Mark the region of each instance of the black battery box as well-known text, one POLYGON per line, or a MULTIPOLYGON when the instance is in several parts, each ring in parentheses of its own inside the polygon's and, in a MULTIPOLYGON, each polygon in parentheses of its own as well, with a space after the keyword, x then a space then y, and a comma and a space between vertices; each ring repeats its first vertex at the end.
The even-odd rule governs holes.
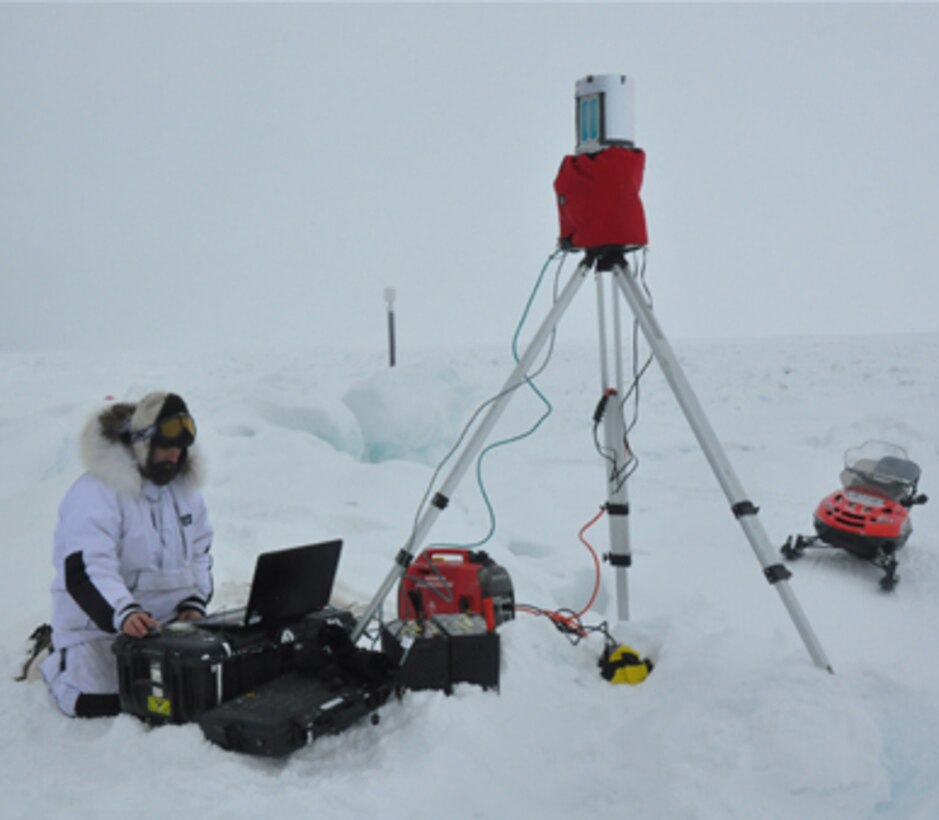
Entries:
POLYGON ((404 689, 417 690, 429 689, 449 691, 451 687, 449 663, 449 640, 447 634, 432 620, 402 620, 398 619, 383 625, 381 631, 381 648, 398 666, 398 686, 404 689))
POLYGON ((111 647, 117 659, 121 710, 154 724, 191 722, 213 707, 292 670, 298 657, 317 643, 321 630, 327 624, 351 631, 355 617, 348 611, 327 607, 287 625, 276 627, 199 628, 197 621, 165 627, 159 634, 141 639, 120 635, 111 647))
POLYGON ((399 665, 398 683, 401 688, 414 690, 433 689, 450 693, 454 684, 465 682, 488 688, 498 688, 500 665, 500 642, 498 633, 488 628, 484 617, 472 613, 440 614, 421 621, 407 620, 395 620, 383 626, 381 633, 382 650, 399 665))
POLYGON ((474 684, 487 688, 498 688, 500 665, 500 637, 497 632, 489 630, 483 617, 470 613, 438 615, 434 616, 434 621, 448 637, 449 657, 449 676, 451 684, 465 682, 474 684))

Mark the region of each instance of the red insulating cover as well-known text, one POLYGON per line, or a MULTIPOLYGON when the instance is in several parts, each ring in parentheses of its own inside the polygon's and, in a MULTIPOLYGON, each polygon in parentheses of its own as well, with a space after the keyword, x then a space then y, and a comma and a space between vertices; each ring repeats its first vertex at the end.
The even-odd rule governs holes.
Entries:
POLYGON ((595 154, 570 155, 564 158, 554 184, 559 208, 560 238, 563 246, 584 249, 612 246, 646 246, 648 241, 644 211, 640 195, 645 163, 645 153, 639 149, 612 147, 595 154))

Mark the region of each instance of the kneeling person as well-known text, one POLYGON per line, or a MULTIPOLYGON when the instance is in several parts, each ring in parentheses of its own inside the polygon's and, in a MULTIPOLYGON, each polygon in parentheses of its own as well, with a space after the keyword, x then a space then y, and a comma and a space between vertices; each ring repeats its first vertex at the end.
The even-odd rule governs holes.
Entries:
POLYGON ((42 674, 59 708, 69 716, 89 717, 113 715, 120 711, 116 660, 110 647, 118 631, 140 639, 164 622, 201 618, 212 594, 211 553, 212 531, 199 486, 199 458, 194 444, 196 428, 184 400, 174 393, 152 392, 135 404, 117 403, 92 416, 81 436, 82 457, 86 471, 69 490, 60 506, 52 556, 56 574, 52 589, 52 652, 42 664, 42 674))

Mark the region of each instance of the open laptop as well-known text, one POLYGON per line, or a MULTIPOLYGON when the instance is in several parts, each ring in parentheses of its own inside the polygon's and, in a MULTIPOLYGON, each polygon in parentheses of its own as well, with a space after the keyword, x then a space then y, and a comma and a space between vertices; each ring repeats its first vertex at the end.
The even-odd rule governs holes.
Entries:
POLYGON ((209 615, 197 622, 200 627, 221 627, 230 628, 262 626, 280 626, 321 610, 328 604, 336 575, 342 544, 341 539, 326 542, 289 548, 263 553, 258 556, 246 607, 231 609, 209 615))

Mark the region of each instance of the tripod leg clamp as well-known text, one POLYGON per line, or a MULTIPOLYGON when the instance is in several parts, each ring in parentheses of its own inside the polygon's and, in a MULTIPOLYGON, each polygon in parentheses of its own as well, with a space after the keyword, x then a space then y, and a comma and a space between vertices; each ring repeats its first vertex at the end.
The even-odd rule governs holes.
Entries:
POLYGON ((604 508, 608 514, 612 516, 628 516, 630 511, 629 504, 623 504, 607 503, 604 508))
POLYGON ((402 548, 398 553, 395 559, 396 564, 406 569, 410 564, 413 558, 413 554, 406 549, 402 548))
POLYGON ((763 572, 767 580, 771 584, 775 584, 780 581, 787 580, 792 577, 792 573, 782 564, 775 564, 764 568, 763 572))
POLYGON ((756 515, 759 511, 759 507, 755 506, 750 500, 745 500, 734 504, 731 508, 733 513, 736 518, 740 518, 747 515, 756 515))

